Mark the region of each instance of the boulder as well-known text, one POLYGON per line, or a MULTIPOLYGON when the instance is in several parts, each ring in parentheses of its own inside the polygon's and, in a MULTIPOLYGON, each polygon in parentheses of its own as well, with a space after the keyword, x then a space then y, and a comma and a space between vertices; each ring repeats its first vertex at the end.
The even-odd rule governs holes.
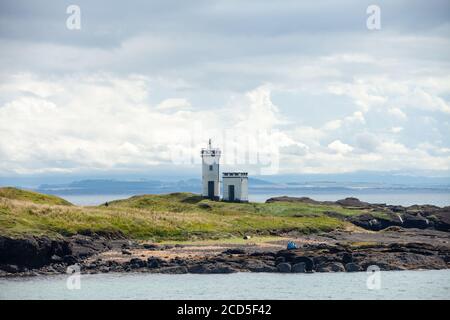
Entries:
POLYGON ((147 263, 145 261, 138 258, 132 258, 129 262, 130 266, 133 266, 135 268, 142 268, 147 266, 147 263))
POLYGON ((301 263, 297 263, 292 266, 292 272, 298 273, 302 273, 306 272, 306 264, 303 262, 299 262, 301 263))
POLYGON ((291 272, 291 264, 284 262, 277 265, 277 270, 282 273, 287 273, 291 272))
POLYGON ((428 219, 423 217, 419 214, 415 215, 408 214, 404 214, 403 216, 403 220, 404 222, 402 226, 406 228, 410 228, 425 229, 433 226, 433 224, 428 219))
POLYGON ((285 257, 281 256, 277 257, 275 260, 275 264, 279 264, 284 262, 286 261, 285 257))
POLYGON ((334 262, 336 263, 331 263, 330 266, 330 270, 333 272, 344 272, 345 270, 345 268, 343 264, 338 262, 334 262))
POLYGON ((147 261, 147 267, 150 268, 155 269, 153 268, 158 268, 165 263, 164 262, 162 259, 161 259, 153 257, 149 257, 147 261))
POLYGON ((313 271, 314 267, 314 263, 313 259, 309 258, 310 257, 300 256, 296 256, 294 260, 294 264, 303 263, 305 263, 305 268, 306 272, 310 272, 313 271))
POLYGON ((277 268, 272 265, 270 265, 263 261, 250 259, 252 260, 246 260, 245 267, 246 269, 252 272, 276 272, 277 270, 277 268))
POLYGON ((108 273, 110 270, 110 268, 106 266, 101 266, 99 269, 100 272, 103 273, 108 273))
POLYGON ((358 265, 355 263, 350 262, 352 263, 347 263, 345 266, 345 270, 348 272, 357 272, 362 271, 362 268, 358 265))
POLYGON ((342 255, 342 261, 345 265, 346 264, 353 262, 353 257, 352 253, 348 252, 344 252, 342 255))

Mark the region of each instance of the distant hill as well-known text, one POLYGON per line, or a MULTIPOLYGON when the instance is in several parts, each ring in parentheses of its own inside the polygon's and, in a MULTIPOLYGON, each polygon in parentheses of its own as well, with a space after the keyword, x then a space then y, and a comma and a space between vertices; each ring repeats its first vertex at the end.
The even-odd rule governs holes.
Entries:
MULTIPOLYGON (((189 179, 176 181, 142 180, 133 181, 106 179, 91 179, 76 181, 65 184, 43 184, 38 187, 36 191, 44 193, 65 195, 70 194, 142 194, 180 192, 190 192, 199 193, 201 190, 201 179, 189 179)), ((277 185, 276 183, 256 178, 249 177, 249 188, 268 187, 277 185)))
POLYGON ((66 184, 41 184, 35 191, 46 193, 66 195, 71 194, 138 194, 187 191, 185 192, 200 192, 201 188, 201 181, 198 179, 192 179, 166 182, 157 180, 142 180, 134 181, 118 180, 94 179, 92 180, 84 180, 76 181, 66 184))

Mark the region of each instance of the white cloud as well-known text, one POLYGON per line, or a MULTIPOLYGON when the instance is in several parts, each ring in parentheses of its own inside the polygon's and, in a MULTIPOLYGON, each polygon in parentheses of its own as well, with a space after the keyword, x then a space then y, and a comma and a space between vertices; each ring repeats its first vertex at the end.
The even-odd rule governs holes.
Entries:
POLYGON ((387 110, 388 114, 389 114, 400 120, 406 120, 407 118, 407 116, 401 109, 397 108, 390 108, 387 110))
POLYGON ((392 127, 391 130, 392 133, 400 133, 403 129, 403 127, 392 127))
POLYGON ((345 154, 351 152, 353 149, 354 148, 349 145, 344 143, 339 140, 336 140, 328 144, 328 148, 337 153, 341 154, 345 154))
POLYGON ((186 99, 182 98, 170 98, 172 99, 167 99, 163 101, 156 106, 156 109, 161 110, 180 109, 188 109, 191 107, 191 103, 186 99))
POLYGON ((347 116, 345 119, 346 122, 349 123, 359 122, 359 123, 363 124, 365 123, 365 119, 364 114, 360 111, 355 111, 351 116, 347 116))
POLYGON ((326 123, 325 124, 323 127, 324 130, 335 130, 340 128, 342 124, 342 120, 336 119, 338 120, 333 120, 326 123))

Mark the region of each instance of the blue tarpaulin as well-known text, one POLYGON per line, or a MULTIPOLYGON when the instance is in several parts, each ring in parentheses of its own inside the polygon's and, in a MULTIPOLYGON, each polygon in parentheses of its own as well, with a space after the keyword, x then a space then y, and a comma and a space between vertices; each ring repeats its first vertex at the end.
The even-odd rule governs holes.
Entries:
POLYGON ((287 245, 287 249, 289 250, 293 249, 297 249, 298 247, 293 241, 289 241, 287 245))

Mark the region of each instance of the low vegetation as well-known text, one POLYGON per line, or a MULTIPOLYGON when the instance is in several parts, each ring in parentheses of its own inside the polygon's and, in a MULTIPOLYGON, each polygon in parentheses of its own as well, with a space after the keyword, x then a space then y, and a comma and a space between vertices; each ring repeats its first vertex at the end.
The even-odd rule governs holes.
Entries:
POLYGON ((0 187, 0 198, 4 198, 16 200, 21 200, 30 202, 38 204, 59 205, 66 205, 68 206, 73 204, 61 198, 56 196, 43 194, 35 192, 23 190, 11 187, 0 187))
POLYGON ((77 234, 98 234, 156 241, 209 240, 238 237, 248 234, 263 237, 294 231, 301 233, 325 232, 350 227, 343 217, 362 213, 362 210, 345 209, 339 206, 281 202, 271 203, 231 203, 210 201, 190 193, 177 193, 166 195, 144 195, 111 202, 106 206, 88 207, 74 206, 61 198, 10 188, 1 188, 0 199, 0 235, 18 236, 29 235, 67 236, 77 234))

